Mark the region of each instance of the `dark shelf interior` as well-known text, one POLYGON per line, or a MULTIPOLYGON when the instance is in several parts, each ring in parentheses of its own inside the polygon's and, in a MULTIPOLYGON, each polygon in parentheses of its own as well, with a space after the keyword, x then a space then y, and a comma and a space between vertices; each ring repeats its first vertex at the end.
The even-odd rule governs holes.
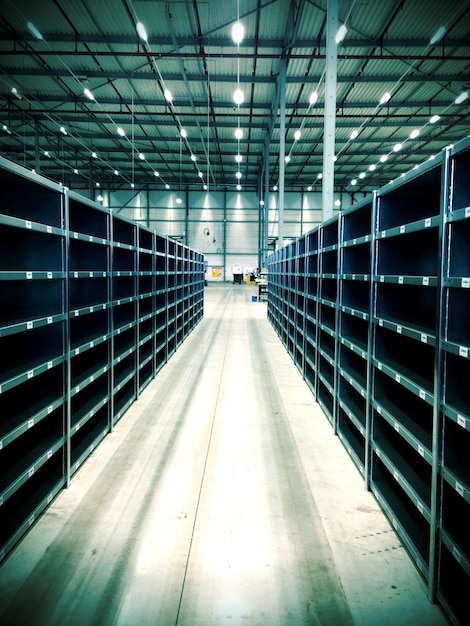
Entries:
POLYGON ((390 283, 377 283, 376 288, 376 315, 381 318, 431 334, 436 334, 437 292, 437 287, 390 283))
POLYGON ((377 258, 377 275, 427 276, 437 276, 439 272, 438 262, 439 258, 438 249, 439 232, 437 228, 431 228, 392 237, 387 237, 378 241, 377 258))

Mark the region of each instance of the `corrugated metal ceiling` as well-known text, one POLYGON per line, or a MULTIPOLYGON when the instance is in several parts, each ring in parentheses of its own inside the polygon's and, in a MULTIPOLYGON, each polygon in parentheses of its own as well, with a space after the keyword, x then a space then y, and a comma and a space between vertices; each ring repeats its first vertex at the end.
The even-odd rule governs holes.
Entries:
MULTIPOLYGON (((153 188, 181 180, 189 187, 234 188, 238 181, 244 189, 259 189, 264 182, 263 168, 268 166, 271 185, 279 178, 279 93, 284 90, 286 103, 286 152, 291 158, 285 170, 286 188, 302 189, 320 180, 324 115, 327 0, 242 0, 224 3, 219 0, 42 0, 3 0, 0 21, 0 130, 1 154, 77 189, 93 186, 95 180, 113 189, 132 186, 153 188), (245 28, 245 38, 239 47, 231 40, 231 28, 238 15, 245 28), (233 93, 239 84, 245 99, 239 108, 233 103, 233 93), (137 21, 145 25, 149 41, 138 40, 137 21), (313 90, 318 90, 318 102, 311 107, 308 100, 313 90), (281 65, 286 60, 286 83, 282 86, 281 65), (239 126, 245 133, 238 141, 233 131, 239 126), (164 97, 165 88, 172 92, 171 104, 164 97), (83 89, 92 90, 94 101, 87 98, 83 89), (238 151, 243 158, 239 166, 234 158, 238 151), (301 129, 301 139, 295 141, 294 132, 301 129), (117 134, 118 126, 125 130, 125 138, 117 134), (188 136, 182 140, 180 130, 184 127, 188 136), (235 177, 238 168, 242 175, 240 182, 235 177)), ((349 31, 338 49, 335 185, 340 189, 365 191, 381 186, 470 132, 470 98, 458 105, 453 102, 460 93, 470 90, 470 0, 339 0, 339 23, 345 22, 349 31), (429 40, 440 26, 446 27, 445 37, 435 46, 429 40), (350 183, 366 167, 368 174, 353 187, 350 183), (387 90, 392 97, 384 106, 378 102, 387 90), (377 161, 383 153, 391 155, 385 166, 377 161), (394 144, 404 143, 399 155, 392 152, 394 144), (432 114, 441 115, 436 125, 429 122, 432 114), (409 134, 416 127, 420 135, 411 141, 409 134), (350 139, 353 129, 359 132, 357 139, 350 139)))

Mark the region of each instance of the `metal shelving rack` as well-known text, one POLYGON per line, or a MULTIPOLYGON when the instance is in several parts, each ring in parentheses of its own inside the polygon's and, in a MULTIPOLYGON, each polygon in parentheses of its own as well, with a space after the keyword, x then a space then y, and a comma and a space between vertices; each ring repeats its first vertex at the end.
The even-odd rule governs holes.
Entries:
POLYGON ((467 617, 466 593, 470 587, 470 464, 467 457, 470 446, 470 320, 468 313, 470 302, 470 139, 463 140, 393 183, 387 185, 268 258, 269 283, 268 318, 288 350, 362 476, 390 520, 427 585, 429 598, 440 602, 453 624, 464 624, 467 617), (299 270, 294 271, 297 302, 304 302, 303 334, 294 335, 294 346, 286 329, 299 326, 300 311, 290 306, 293 267, 304 268, 304 293, 300 294, 299 270))
POLYGON ((4 558, 50 503, 134 401, 203 316, 204 258, 198 253, 99 206, 0 157, 0 182, 2 189, 0 212, 0 503, 0 561, 4 558))

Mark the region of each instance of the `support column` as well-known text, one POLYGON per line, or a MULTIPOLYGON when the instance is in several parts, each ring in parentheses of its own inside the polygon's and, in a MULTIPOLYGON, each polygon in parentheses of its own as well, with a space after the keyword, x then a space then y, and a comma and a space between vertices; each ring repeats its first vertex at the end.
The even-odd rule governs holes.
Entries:
POLYGON ((41 171, 41 167, 40 162, 41 164, 40 155, 40 149, 39 142, 40 132, 38 120, 36 118, 34 126, 35 130, 35 170, 38 175, 41 171))
POLYGON ((278 234, 278 247, 279 249, 283 247, 284 232, 284 195, 285 161, 285 121, 286 99, 285 92, 286 84, 286 59, 282 58, 280 65, 279 85, 280 99, 280 137, 279 160, 279 211, 278 234))
POLYGON ((326 65, 326 82, 324 128, 323 165, 322 192, 322 220, 326 221, 333 216, 334 192, 334 169, 335 143, 336 99, 337 67, 337 44, 335 38, 338 31, 338 0, 328 0, 327 11, 326 65))

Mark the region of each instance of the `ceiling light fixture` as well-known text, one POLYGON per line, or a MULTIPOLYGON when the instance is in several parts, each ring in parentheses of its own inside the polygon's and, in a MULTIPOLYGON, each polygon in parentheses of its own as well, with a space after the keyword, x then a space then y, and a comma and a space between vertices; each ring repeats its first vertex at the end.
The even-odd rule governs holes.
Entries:
POLYGON ((381 98, 380 100, 380 104, 385 104, 391 99, 391 95, 389 92, 385 92, 381 98))
POLYGON ((16 98, 21 99, 22 99, 22 95, 20 93, 17 89, 16 87, 12 87, 11 92, 16 98))
POLYGON ((296 141, 300 140, 301 136, 301 131, 299 130, 297 130, 294 135, 294 137, 296 141))
POLYGON ((164 96, 166 100, 167 101, 171 103, 173 99, 173 97, 171 91, 167 89, 165 89, 164 92, 164 96))
POLYGON ((353 140, 357 138, 359 134, 360 133, 356 130, 353 130, 355 131, 352 131, 350 135, 350 139, 353 140))
POLYGON ((238 21, 233 24, 231 31, 231 35, 234 42, 239 45, 243 40, 245 32, 244 25, 240 22, 238 21))
POLYGON ((395 152, 397 152, 401 150, 402 148, 402 144, 400 143, 398 143, 394 145, 393 150, 395 152))
POLYGON ((155 177, 159 177, 159 172, 158 171, 154 171, 154 175, 155 177))
POLYGON ((190 157, 193 162, 195 162, 197 159, 196 155, 192 154, 191 153, 191 157, 190 157))
POLYGON ((241 179, 242 175, 243 174, 239 171, 237 171, 235 175, 236 175, 237 179, 241 179))
POLYGON ((93 94, 90 89, 86 88, 84 90, 84 95, 89 99, 94 101, 95 99, 94 95, 93 94))
POLYGON ((117 127, 117 133, 122 137, 126 136, 125 135, 125 131, 121 127, 117 127))
POLYGON ((117 177, 119 175, 119 171, 116 169, 115 168, 114 173, 117 177))
POLYGON ((234 91, 233 98, 234 102, 238 105, 242 104, 244 100, 244 95, 242 90, 238 88, 234 91))
POLYGON ((243 138, 243 131, 239 128, 237 128, 234 133, 236 138, 240 140, 241 139, 243 138))
POLYGON ((336 43, 339 44, 343 41, 347 32, 347 28, 345 24, 342 24, 338 30, 338 31, 335 38, 336 43))
POLYGON ((432 116, 429 121, 432 124, 434 124, 440 120, 440 116, 436 114, 432 116))
POLYGON ((96 158, 95 159, 97 158, 97 154, 96 152, 92 152, 91 154, 92 158, 96 158))
POLYGON ((357 184, 357 179, 352 179, 351 181, 351 185, 354 186, 357 184))
POLYGON ((147 34, 146 30, 144 26, 141 22, 138 22, 136 25, 136 30, 139 36, 143 41, 147 42, 148 40, 147 34))
POLYGON ((291 159, 289 155, 288 154, 285 158, 285 163, 289 163, 291 159))
POLYGON ((444 26, 440 26, 431 38, 430 41, 430 45, 434 45, 440 41, 444 36, 446 33, 446 29, 444 26))
POLYGON ((237 184, 237 187, 236 187, 238 191, 241 191, 242 188, 240 184, 237 184))
POLYGON ((307 188, 307 191, 312 191, 312 187, 310 184, 307 188))
POLYGON ((364 179, 366 175, 366 173, 362 172, 359 174, 359 178, 362 179, 364 179))
POLYGON ((418 137, 420 133, 419 129, 414 129, 410 134, 410 139, 414 139, 418 137))
POLYGON ((30 22, 28 22, 27 25, 27 27, 36 39, 41 40, 43 39, 43 37, 40 31, 30 22))
POLYGON ((187 133, 185 129, 183 128, 182 127, 180 133, 182 138, 186 138, 187 137, 187 133))
POLYGON ((139 159, 141 160, 145 160, 145 155, 143 153, 139 153, 139 159))
POLYGON ((318 93, 315 91, 313 91, 310 96, 309 101, 309 102, 311 106, 315 105, 318 100, 318 93))
POLYGON ((60 126, 60 131, 62 134, 66 136, 67 135, 67 131, 63 125, 61 128, 60 126))
POLYGON ((168 191, 170 189, 170 185, 167 183, 166 185, 165 183, 165 187, 168 191))
POLYGON ((465 91, 455 98, 455 104, 460 104, 464 102, 468 97, 468 93, 469 92, 465 91))
POLYGON ((388 155, 382 155, 380 158, 380 162, 384 163, 385 162, 388 160, 388 155))
POLYGON ((371 164, 368 169, 370 170, 368 171, 374 171, 376 169, 376 165, 375 164, 371 164))
POLYGON ((241 163, 242 161, 242 156, 239 154, 238 153, 235 157, 235 159, 237 163, 241 163))

